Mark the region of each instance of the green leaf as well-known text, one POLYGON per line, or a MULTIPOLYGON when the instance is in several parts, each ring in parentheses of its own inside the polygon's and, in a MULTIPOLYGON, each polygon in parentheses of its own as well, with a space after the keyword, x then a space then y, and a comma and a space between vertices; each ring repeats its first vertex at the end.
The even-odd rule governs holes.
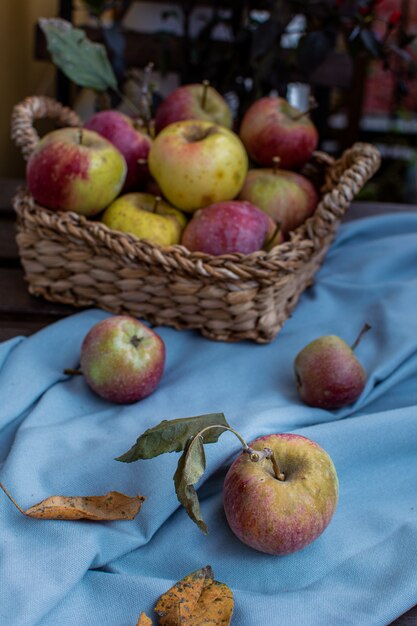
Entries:
POLYGON ((224 430, 222 426, 229 427, 227 422, 223 413, 211 413, 192 417, 182 418, 171 420, 164 420, 156 426, 145 431, 137 440, 130 450, 115 460, 129 463, 142 459, 149 459, 168 452, 179 452, 185 449, 188 441, 194 437, 206 427, 219 425, 219 428, 213 428, 202 434, 202 439, 203 443, 215 443, 224 430))
POLYGON ((117 80, 107 55, 106 49, 102 44, 92 43, 87 37, 84 31, 73 27, 71 23, 59 18, 39 18, 39 24, 46 37, 48 49, 55 65, 71 80, 78 85, 98 91, 105 91, 109 88, 117 91, 117 80))
POLYGON ((183 474, 183 480, 188 485, 193 485, 197 483, 204 473, 206 466, 206 462, 202 436, 197 434, 190 442, 185 451, 183 474))
POLYGON ((203 533, 207 534, 207 527, 201 516, 199 501, 194 485, 200 479, 204 472, 205 468, 205 457, 202 436, 198 435, 190 441, 179 460, 177 469, 174 475, 174 480, 175 488, 178 500, 183 505, 189 516, 198 526, 203 533))

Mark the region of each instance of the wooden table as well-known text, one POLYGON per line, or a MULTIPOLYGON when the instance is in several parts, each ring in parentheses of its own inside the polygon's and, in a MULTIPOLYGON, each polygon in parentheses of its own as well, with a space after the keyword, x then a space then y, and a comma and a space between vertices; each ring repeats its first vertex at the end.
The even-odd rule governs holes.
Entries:
MULTIPOLYGON (((19 261, 18 252, 15 240, 15 216, 12 206, 12 198, 18 186, 23 186, 23 180, 0 180, 0 342, 18 335, 28 336, 43 327, 65 316, 72 314, 78 310, 72 307, 48 302, 42 299, 33 297, 28 293, 22 268, 19 261)), ((358 203, 353 203, 344 219, 346 221, 377 215, 383 213, 390 213, 402 211, 417 212, 417 206, 380 203, 358 203)), ((397 626, 417 626, 417 605, 391 624, 397 626)))

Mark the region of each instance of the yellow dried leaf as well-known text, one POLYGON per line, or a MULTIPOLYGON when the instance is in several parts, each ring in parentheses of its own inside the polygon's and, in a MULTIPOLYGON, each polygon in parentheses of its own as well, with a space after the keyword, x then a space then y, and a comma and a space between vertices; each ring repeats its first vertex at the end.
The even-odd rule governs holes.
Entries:
POLYGON ((47 519, 72 520, 85 519, 99 521, 122 520, 133 520, 138 513, 145 498, 140 495, 132 497, 116 491, 112 491, 102 496, 71 497, 61 496, 53 496, 46 499, 24 511, 24 514, 32 518, 47 519))
POLYGON ((230 624, 234 606, 233 595, 229 587, 225 584, 214 580, 204 586, 201 595, 195 608, 191 616, 187 617, 181 612, 182 621, 179 623, 191 626, 227 626, 230 624))
POLYGON ((208 566, 190 574, 174 585, 164 594, 159 599, 154 609, 158 616, 161 626, 175 626, 181 623, 180 605, 183 613, 192 613, 198 601, 207 578, 212 580, 213 574, 210 566, 208 566))
POLYGON ((150 618, 143 612, 142 612, 140 616, 136 626, 152 626, 152 622, 150 618))
POLYGON ((234 606, 232 592, 228 586, 213 579, 213 573, 211 567, 207 566, 187 576, 177 583, 161 596, 155 607, 155 611, 159 617, 160 626, 201 626, 227 626, 230 622, 234 606))

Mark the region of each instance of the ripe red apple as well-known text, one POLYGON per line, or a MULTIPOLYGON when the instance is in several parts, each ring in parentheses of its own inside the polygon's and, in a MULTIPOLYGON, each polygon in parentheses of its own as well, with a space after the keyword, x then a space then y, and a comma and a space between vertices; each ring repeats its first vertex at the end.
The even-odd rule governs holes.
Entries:
POLYGON ((274 157, 280 157, 280 166, 284 169, 297 169, 309 160, 318 143, 318 131, 308 116, 292 106, 283 98, 271 96, 261 98, 253 103, 245 113, 240 127, 239 134, 251 158, 259 164, 266 166, 272 166, 274 157))
POLYGON ((29 158, 27 165, 27 186, 37 203, 52 210, 73 211, 89 217, 98 213, 111 203, 121 190, 125 181, 127 169, 125 159, 115 146, 95 132, 78 128, 63 128, 49 133, 42 138, 29 158))
POLYGON ((202 84, 191 84, 182 86, 174 90, 167 98, 162 101, 157 110, 155 116, 155 129, 157 133, 170 124, 181 120, 196 119, 213 122, 224 126, 228 128, 232 127, 232 114, 229 106, 226 101, 220 93, 212 87, 204 83, 202 84))
POLYGON ((185 211, 191 212, 219 201, 229 200, 236 197, 244 182, 247 173, 248 159, 244 146, 237 135, 230 130, 218 124, 201 120, 186 120, 170 124, 156 136, 149 153, 149 167, 165 198, 174 206, 185 211))
POLYGON ((110 141, 121 152, 125 159, 127 164, 127 174, 123 190, 123 192, 132 190, 139 191, 143 189, 150 176, 147 164, 147 159, 152 141, 142 127, 136 126, 134 120, 121 112, 114 110, 106 110, 95 113, 85 124, 85 128, 95 131, 110 141))
POLYGON ((260 452, 266 448, 271 450, 279 471, 268 457, 254 463, 247 452, 241 453, 228 470, 224 484, 224 508, 227 520, 232 530, 242 542, 259 551, 274 555, 290 554, 304 548, 318 538, 328 525, 334 513, 338 499, 338 479, 334 465, 329 455, 315 442, 303 436, 292 434, 273 434, 256 439, 249 447, 260 452))
POLYGON ((197 211, 186 226, 182 236, 181 243, 190 250, 202 252, 212 255, 219 255, 238 252, 248 254, 261 249, 275 233, 276 226, 272 219, 257 207, 248 202, 240 201, 228 201, 213 204, 197 211))
POLYGON ((284 236, 304 222, 316 209, 318 202, 318 195, 314 186, 307 178, 295 172, 280 169, 275 168, 262 168, 249 170, 243 187, 239 194, 239 199, 245 200, 254 204, 271 216, 276 223, 280 224, 282 232, 284 236))
POLYGON ((365 325, 352 347, 339 337, 334 335, 325 335, 307 344, 297 355, 294 364, 298 391, 302 400, 308 405, 328 409, 336 409, 351 404, 359 398, 365 386, 367 378, 365 371, 353 351, 362 336, 371 326, 365 325))
POLYGON ((88 385, 99 395, 107 400, 117 403, 131 403, 142 399, 151 394, 157 387, 163 374, 165 362, 165 346, 162 338, 146 325, 132 317, 125 315, 120 315, 107 318, 93 326, 83 340, 80 359, 81 371, 88 385))

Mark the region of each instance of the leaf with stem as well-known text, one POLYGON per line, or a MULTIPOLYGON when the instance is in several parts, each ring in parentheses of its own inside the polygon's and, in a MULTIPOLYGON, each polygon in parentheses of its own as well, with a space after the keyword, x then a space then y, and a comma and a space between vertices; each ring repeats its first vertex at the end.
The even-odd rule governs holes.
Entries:
POLYGON ((149 459, 168 452, 180 452, 184 450, 189 440, 206 427, 218 425, 221 427, 204 433, 203 443, 215 443, 220 435, 223 431, 222 426, 228 427, 228 424, 223 413, 212 413, 192 417, 182 418, 171 420, 164 420, 157 425, 145 431, 137 440, 130 450, 116 459, 116 460, 129 463, 142 459, 149 459))
POLYGON ((0 487, 11 501, 22 514, 26 516, 39 519, 60 520, 78 520, 83 519, 95 521, 126 520, 133 520, 138 513, 145 498, 140 495, 131 497, 119 492, 112 491, 102 496, 51 496, 25 510, 20 507, 7 490, 4 485, 0 483, 0 487))

